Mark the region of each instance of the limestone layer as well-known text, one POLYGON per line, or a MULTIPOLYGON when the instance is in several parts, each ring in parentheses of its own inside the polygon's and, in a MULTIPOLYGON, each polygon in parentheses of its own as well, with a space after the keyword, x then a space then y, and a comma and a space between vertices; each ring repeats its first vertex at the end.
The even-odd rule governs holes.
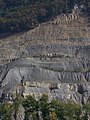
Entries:
POLYGON ((90 92, 90 54, 90 25, 87 18, 83 16, 77 15, 73 13, 74 14, 69 14, 68 16, 63 14, 57 17, 51 21, 41 24, 37 27, 27 32, 22 33, 18 34, 2 39, 0 39, 0 83, 1 87, 0 88, 0 93, 2 97, 2 93, 6 94, 10 93, 11 94, 17 90, 20 93, 24 95, 33 94, 35 94, 36 98, 40 97, 41 93, 48 93, 48 95, 52 97, 50 99, 56 98, 63 99, 71 99, 78 102, 83 100, 83 101, 87 102, 89 100, 90 92), (30 86, 25 86, 27 80, 29 85, 30 84, 31 84, 31 88, 30 86), (22 80, 24 85, 23 88, 21 86, 22 80), (54 86, 52 87, 54 91, 52 91, 50 86, 54 86), (74 88, 75 87, 74 91, 70 88, 74 88), (43 85, 41 84, 46 83, 48 84, 43 85), (39 91, 39 93, 36 92, 39 91), (39 86, 36 85, 38 84, 39 86))

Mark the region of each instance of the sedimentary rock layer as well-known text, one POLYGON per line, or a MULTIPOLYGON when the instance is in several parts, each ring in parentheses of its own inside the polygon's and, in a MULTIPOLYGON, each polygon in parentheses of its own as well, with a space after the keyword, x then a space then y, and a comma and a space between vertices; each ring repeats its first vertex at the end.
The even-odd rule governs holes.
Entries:
MULTIPOLYGON (((15 88, 17 86, 22 83, 21 82, 23 78, 23 82, 27 81, 31 82, 35 81, 36 83, 40 82, 59 83, 66 84, 66 86, 71 84, 77 86, 77 90, 73 92, 70 93, 70 90, 66 90, 68 95, 72 93, 74 94, 73 100, 75 100, 75 95, 78 98, 84 91, 88 91, 88 96, 86 92, 84 95, 86 100, 87 98, 88 100, 90 93, 90 88, 89 90, 90 80, 90 29, 90 25, 87 18, 83 16, 78 16, 73 17, 70 13, 71 17, 63 15, 59 16, 53 20, 40 25, 34 29, 24 33, 22 33, 6 38, 0 40, 0 81, 1 89, 0 87, 1 95, 3 92, 7 93, 12 92, 15 88), (82 85, 83 91, 79 93, 82 85)), ((61 87, 62 91, 64 91, 65 87, 61 87)), ((60 91, 60 87, 58 90, 60 91)), ((50 94, 52 93, 53 94, 51 91, 50 94)))

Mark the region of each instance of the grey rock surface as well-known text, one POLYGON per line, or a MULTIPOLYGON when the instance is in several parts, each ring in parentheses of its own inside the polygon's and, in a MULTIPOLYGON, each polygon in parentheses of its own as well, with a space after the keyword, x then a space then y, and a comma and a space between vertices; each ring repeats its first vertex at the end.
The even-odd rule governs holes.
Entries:
MULTIPOLYGON (((21 81, 26 82, 26 81, 33 82, 33 81, 37 83, 39 82, 44 83, 44 82, 52 84, 59 84, 59 82, 62 86, 61 88, 55 89, 51 91, 50 90, 49 88, 45 88, 53 99, 63 99, 68 99, 68 98, 78 102, 83 100, 82 99, 82 94, 84 94, 84 98, 86 102, 87 101, 90 95, 90 27, 89 23, 85 17, 79 16, 78 19, 66 19, 65 15, 61 15, 63 16, 59 16, 52 21, 41 24, 37 27, 36 28, 24 33, 22 33, 6 38, 0 40, 0 95, 1 97, 3 92, 5 94, 12 93, 16 88, 16 86, 20 85, 21 81), (73 91, 71 90, 67 90, 67 86, 73 84, 71 85, 76 86, 77 90, 73 91), (83 88, 83 91, 80 89, 83 88)), ((27 88, 26 90, 28 94, 29 93, 31 89, 27 88)), ((41 90, 41 87, 38 94, 40 94, 42 90, 43 92, 43 86, 41 90)), ((36 90, 38 86, 34 87, 33 89, 36 90)))

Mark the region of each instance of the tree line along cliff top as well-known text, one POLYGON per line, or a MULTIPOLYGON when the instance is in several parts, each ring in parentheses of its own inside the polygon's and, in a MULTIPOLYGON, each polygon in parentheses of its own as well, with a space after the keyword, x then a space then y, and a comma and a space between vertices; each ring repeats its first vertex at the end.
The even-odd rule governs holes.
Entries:
POLYGON ((62 13, 70 13, 72 10, 74 5, 77 4, 81 7, 82 7, 83 11, 89 15, 90 11, 90 1, 88 0, 7 0, 0 0, 0 35, 3 34, 10 33, 14 33, 28 30, 33 28, 38 25, 38 24, 49 20, 62 13))

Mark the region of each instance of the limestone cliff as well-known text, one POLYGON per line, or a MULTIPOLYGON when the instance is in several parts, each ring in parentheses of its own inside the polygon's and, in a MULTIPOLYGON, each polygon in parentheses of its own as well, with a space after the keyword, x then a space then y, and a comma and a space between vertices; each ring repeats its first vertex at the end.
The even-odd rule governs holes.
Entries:
POLYGON ((90 40, 90 27, 89 18, 81 14, 75 13, 73 10, 73 13, 67 15, 63 14, 59 16, 48 22, 40 24, 38 27, 27 32, 22 33, 11 36, 0 40, 0 85, 1 85, 0 89, 0 93, 8 94, 8 93, 12 94, 13 93, 11 92, 16 90, 16 88, 21 88, 19 92, 27 94, 28 93, 33 93, 33 89, 35 91, 37 97, 37 86, 36 84, 32 89, 33 85, 26 88, 24 85, 24 90, 20 85, 23 79, 24 84, 27 80, 31 84, 32 82, 41 83, 41 86, 39 86, 39 92, 38 94, 43 93, 48 93, 53 98, 58 99, 56 98, 63 99, 71 99, 78 102, 83 100, 88 101, 90 94, 90 40), (48 85, 49 82, 51 85, 56 83, 61 85, 61 87, 53 87, 54 91, 52 91, 48 85), (75 88, 75 90, 71 90, 71 89, 70 85, 75 88), (42 86, 42 83, 46 83, 44 82, 48 83, 44 86, 42 86), (45 90, 42 89, 45 87, 45 90), (42 92, 42 91, 46 91, 47 92, 42 92))

